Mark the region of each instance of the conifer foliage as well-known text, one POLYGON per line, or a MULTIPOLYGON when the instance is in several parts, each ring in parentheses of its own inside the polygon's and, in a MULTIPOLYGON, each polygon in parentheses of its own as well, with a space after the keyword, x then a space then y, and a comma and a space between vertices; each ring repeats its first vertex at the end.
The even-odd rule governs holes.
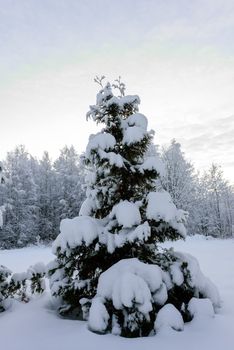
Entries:
POLYGON ((9 308, 13 300, 16 300, 24 302, 28 302, 33 295, 37 295, 43 293, 45 289, 45 280, 46 268, 43 263, 37 263, 30 267, 27 272, 16 273, 12 274, 12 272, 6 267, 0 264, 0 313, 4 311, 9 308))
POLYGON ((91 105, 87 117, 104 126, 100 132, 90 136, 83 162, 88 169, 86 198, 81 207, 79 217, 61 220, 60 232, 52 247, 57 258, 49 265, 50 282, 52 294, 61 301, 59 310, 61 314, 71 314, 87 320, 90 330, 100 333, 110 332, 128 337, 146 336, 158 330, 157 314, 171 314, 167 311, 163 312, 164 307, 173 311, 171 316, 178 319, 180 324, 191 319, 188 306, 192 298, 210 298, 215 308, 219 305, 219 297, 215 286, 203 275, 195 258, 185 254, 159 248, 159 243, 167 239, 174 240, 185 237, 186 233, 184 225, 187 213, 176 208, 168 192, 162 190, 158 180, 164 169, 158 155, 150 156, 148 151, 152 144, 153 132, 147 130, 147 118, 139 112, 140 98, 136 95, 125 95, 125 85, 118 79, 113 85, 109 83, 103 85, 104 77, 95 79, 101 86, 95 105, 91 105))

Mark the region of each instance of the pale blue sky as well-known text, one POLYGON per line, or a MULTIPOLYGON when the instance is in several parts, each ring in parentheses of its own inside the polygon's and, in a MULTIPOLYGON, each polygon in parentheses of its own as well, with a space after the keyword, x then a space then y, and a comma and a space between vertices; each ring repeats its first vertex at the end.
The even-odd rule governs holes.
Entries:
POLYGON ((52 156, 57 156, 59 149, 65 144, 74 144, 79 151, 84 150, 90 132, 95 132, 95 127, 91 121, 86 122, 85 115, 89 105, 95 102, 96 87, 93 83, 93 76, 103 74, 112 79, 121 75, 127 84, 129 93, 140 95, 142 101, 141 110, 149 119, 150 126, 156 130, 155 142, 161 144, 169 142, 173 137, 180 141, 187 155, 198 168, 205 168, 212 162, 218 162, 223 166, 226 176, 234 182, 234 40, 234 0, 124 0, 120 1, 106 0, 0 0, 0 121, 1 137, 0 158, 17 144, 24 143, 31 153, 40 156, 45 148, 49 150, 52 156))

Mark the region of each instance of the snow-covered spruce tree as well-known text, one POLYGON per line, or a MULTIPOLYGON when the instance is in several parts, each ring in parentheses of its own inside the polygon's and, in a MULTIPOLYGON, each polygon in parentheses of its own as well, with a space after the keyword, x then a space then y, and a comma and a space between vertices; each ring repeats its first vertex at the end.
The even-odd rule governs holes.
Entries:
MULTIPOLYGON (((146 336, 158 330, 161 324, 167 322, 169 326, 182 331, 184 321, 190 320, 193 316, 189 307, 191 299, 195 305, 199 298, 210 298, 206 301, 216 307, 219 305, 219 295, 212 283, 204 277, 195 258, 185 254, 159 248, 158 243, 167 240, 175 240, 185 236, 184 223, 186 213, 176 208, 167 192, 157 188, 158 179, 163 168, 159 158, 155 156, 145 156, 151 144, 153 133, 147 130, 147 118, 138 112, 140 100, 138 96, 124 96, 125 86, 118 80, 119 96, 115 96, 111 85, 107 83, 97 95, 96 105, 91 106, 87 116, 96 122, 105 125, 102 131, 90 137, 84 160, 89 172, 87 179, 87 197, 82 206, 78 217, 61 220, 60 233, 52 246, 57 259, 50 264, 49 271, 51 289, 53 296, 57 297, 60 304, 60 314, 71 313, 88 321, 90 330, 100 333, 110 332, 128 337, 146 336)), ((102 84, 102 79, 98 81, 102 84)))

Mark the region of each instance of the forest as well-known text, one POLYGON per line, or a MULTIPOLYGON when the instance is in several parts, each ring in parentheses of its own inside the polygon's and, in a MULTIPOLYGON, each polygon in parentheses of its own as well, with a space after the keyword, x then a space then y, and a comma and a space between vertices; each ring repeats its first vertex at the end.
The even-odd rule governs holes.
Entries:
MULTIPOLYGON (((79 214, 80 207, 85 197, 86 189, 85 182, 86 168, 82 161, 82 155, 78 154, 73 146, 64 146, 56 160, 52 161, 46 150, 41 159, 34 158, 22 144, 7 154, 0 164, 1 183, 0 188, 0 248, 7 249, 42 243, 47 244, 53 241, 59 233, 60 221, 65 218, 73 218, 79 214)), ((168 191, 177 207, 184 210, 188 213, 187 220, 187 233, 191 235, 198 234, 222 238, 232 237, 234 230, 234 188, 224 177, 221 166, 212 163, 207 171, 200 172, 195 169, 192 162, 187 159, 180 144, 173 139, 169 145, 161 147, 152 145, 146 153, 150 156, 158 156, 162 166, 162 174, 160 182, 161 187, 168 191)))

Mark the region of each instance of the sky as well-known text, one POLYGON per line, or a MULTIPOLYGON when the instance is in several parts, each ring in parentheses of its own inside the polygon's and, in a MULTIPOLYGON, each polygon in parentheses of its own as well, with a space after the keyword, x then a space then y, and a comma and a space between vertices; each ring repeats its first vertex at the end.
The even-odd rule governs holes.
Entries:
POLYGON ((24 144, 30 153, 40 158, 45 149, 54 159, 65 144, 74 145, 78 152, 84 151, 90 134, 98 130, 92 121, 86 121, 86 114, 90 105, 94 104, 98 87, 92 79, 97 75, 105 75, 110 82, 121 76, 127 87, 127 93, 139 95, 141 100, 140 111, 148 117, 150 128, 155 129, 155 144, 166 145, 174 138, 180 143, 188 159, 192 161, 197 169, 201 171, 208 168, 212 162, 220 164, 226 177, 234 184, 234 0, 48 0, 0 0, 0 160, 17 145, 24 144))

